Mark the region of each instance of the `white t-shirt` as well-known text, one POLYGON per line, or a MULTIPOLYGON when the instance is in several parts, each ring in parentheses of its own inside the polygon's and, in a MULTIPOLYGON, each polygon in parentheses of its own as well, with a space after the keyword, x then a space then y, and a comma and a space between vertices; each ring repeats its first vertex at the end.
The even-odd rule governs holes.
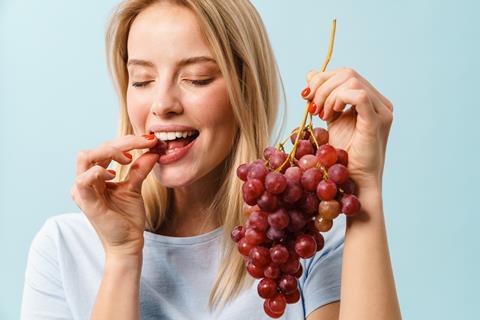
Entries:
MULTIPOLYGON (((259 280, 255 281, 253 286, 219 312, 209 313, 207 308, 208 298, 219 263, 218 252, 223 231, 221 227, 208 233, 192 237, 169 237, 144 231, 145 237, 140 289, 141 319, 170 319, 174 320, 191 319, 220 319, 224 320, 271 319, 263 311, 263 299, 259 297, 256 288, 259 280)), ((21 319, 73 319, 86 320, 90 317, 102 277, 105 257, 102 245, 93 227, 83 213, 66 213, 49 218, 35 236, 30 248, 26 270, 21 313, 21 319)), ((312 258, 305 260, 301 259, 304 272, 299 281, 301 292, 301 300, 295 304, 288 304, 285 313, 280 319, 303 319, 320 306, 340 299, 340 288, 341 268, 345 227, 345 219, 343 215, 334 220, 334 227, 325 235, 325 247, 312 258)))

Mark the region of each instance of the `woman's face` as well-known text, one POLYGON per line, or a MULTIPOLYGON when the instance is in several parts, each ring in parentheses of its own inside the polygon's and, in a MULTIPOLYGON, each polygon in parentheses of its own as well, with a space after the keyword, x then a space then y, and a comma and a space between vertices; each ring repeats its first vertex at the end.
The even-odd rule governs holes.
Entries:
POLYGON ((128 67, 129 83, 127 93, 127 109, 135 134, 146 134, 154 132, 162 140, 168 140, 168 149, 165 155, 161 156, 153 170, 158 181, 163 185, 169 187, 186 186, 205 176, 221 163, 230 152, 236 128, 233 114, 229 101, 225 81, 210 51, 202 37, 197 20, 193 13, 185 8, 164 3, 149 7, 140 13, 133 22, 128 37, 128 67), (180 136, 175 142, 170 140, 180 136))

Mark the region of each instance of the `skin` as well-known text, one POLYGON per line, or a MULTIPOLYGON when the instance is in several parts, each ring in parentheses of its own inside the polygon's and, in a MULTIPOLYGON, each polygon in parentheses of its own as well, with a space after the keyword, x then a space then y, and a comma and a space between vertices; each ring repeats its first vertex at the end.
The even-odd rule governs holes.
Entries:
MULTIPOLYGON (((199 64, 181 68, 176 63, 180 59, 191 56, 211 55, 201 38, 195 18, 188 10, 165 4, 153 6, 143 11, 133 23, 128 42, 129 58, 151 61, 152 67, 128 68, 130 80, 127 96, 128 112, 136 134, 105 142, 95 150, 80 151, 77 158, 77 177, 71 192, 72 197, 93 225, 105 249, 105 261, 104 272, 92 314, 92 319, 140 319, 139 288, 142 260, 145 211, 140 187, 148 173, 153 170, 159 183, 174 189, 174 218, 169 229, 162 230, 161 234, 190 235, 206 232, 217 226, 212 220, 205 231, 197 227, 217 185, 218 167, 229 152, 235 129, 223 79, 214 65, 199 64), (157 140, 141 137, 154 124, 181 124, 195 127, 201 132, 198 140, 187 156, 178 162, 163 166, 157 164, 159 155, 147 152, 134 161, 125 180, 119 183, 109 182, 115 175, 105 170, 112 160, 126 165, 133 161, 123 153, 136 149, 148 149, 156 145, 157 140), (191 79, 215 78, 213 82, 205 86, 194 86, 191 79), (145 87, 131 87, 132 82, 148 82, 145 87)), ((342 265, 341 300, 318 308, 308 316, 308 320, 345 319, 400 319, 400 315, 388 250, 382 203, 381 186, 387 139, 392 120, 392 104, 351 68, 324 73, 310 72, 307 78, 311 93, 305 98, 316 102, 316 115, 323 109, 330 133, 331 144, 349 151, 349 168, 352 178, 357 182, 362 209, 359 216, 348 220, 342 265), (355 106, 344 112, 347 103, 355 106)))

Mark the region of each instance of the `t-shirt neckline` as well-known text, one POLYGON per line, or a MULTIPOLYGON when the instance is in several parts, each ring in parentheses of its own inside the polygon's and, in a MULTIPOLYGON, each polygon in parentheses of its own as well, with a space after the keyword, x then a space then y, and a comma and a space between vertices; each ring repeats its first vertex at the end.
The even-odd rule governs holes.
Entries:
POLYGON ((223 225, 211 231, 203 234, 187 237, 176 237, 157 234, 149 231, 144 230, 144 235, 145 239, 148 239, 153 241, 158 242, 169 244, 178 244, 182 245, 197 244, 209 241, 219 237, 223 231, 223 225))

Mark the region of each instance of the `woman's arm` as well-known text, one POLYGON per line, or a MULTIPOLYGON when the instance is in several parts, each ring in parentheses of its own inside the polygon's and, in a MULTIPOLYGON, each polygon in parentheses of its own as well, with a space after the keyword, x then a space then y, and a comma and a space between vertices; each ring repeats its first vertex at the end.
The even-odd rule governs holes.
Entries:
POLYGON ((92 313, 91 320, 107 320, 112 319, 119 320, 126 319, 131 320, 140 318, 139 295, 140 279, 142 263, 142 256, 123 256, 119 257, 106 257, 103 276, 92 313))
POLYGON ((361 191, 359 197, 362 204, 362 210, 358 216, 347 220, 347 224, 342 269, 340 319, 353 319, 358 320, 367 319, 371 320, 378 319, 401 319, 401 317, 390 259, 385 226, 381 189, 381 187, 361 191))

